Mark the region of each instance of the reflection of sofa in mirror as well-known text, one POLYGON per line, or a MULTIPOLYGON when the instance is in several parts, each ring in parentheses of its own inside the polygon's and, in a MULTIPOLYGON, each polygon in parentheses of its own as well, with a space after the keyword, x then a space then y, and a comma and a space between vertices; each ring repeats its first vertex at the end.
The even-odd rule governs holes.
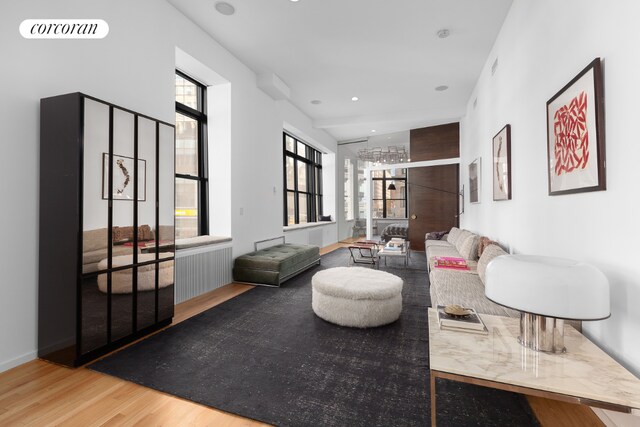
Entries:
MULTIPOLYGON (((108 235, 107 228, 99 228, 101 229, 87 230, 83 232, 83 273, 91 273, 99 270, 98 265, 102 260, 107 258, 107 253, 108 235)), ((121 227, 113 226, 113 239, 112 256, 132 255, 133 250, 133 227, 121 227)), ((145 252, 150 247, 154 249, 155 245, 155 232, 151 229, 149 225, 143 225, 138 227, 138 252, 145 252)), ((174 227, 161 225, 159 229, 160 251, 164 249, 172 251, 174 242, 174 227)))

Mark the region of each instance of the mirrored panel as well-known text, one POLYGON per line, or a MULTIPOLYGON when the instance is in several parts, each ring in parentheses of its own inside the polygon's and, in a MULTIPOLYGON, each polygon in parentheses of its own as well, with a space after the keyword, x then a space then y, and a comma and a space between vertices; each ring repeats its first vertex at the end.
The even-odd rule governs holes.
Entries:
POLYGON ((174 161, 175 157, 174 132, 174 127, 159 123, 159 161, 158 168, 159 174, 158 179, 159 209, 159 238, 166 246, 170 246, 174 244, 175 236, 175 229, 174 229, 176 210, 175 209, 175 174, 174 161))
MULTIPOLYGON (((137 329, 141 330, 154 324, 155 323, 156 301, 156 286, 157 264, 153 263, 148 265, 138 266, 137 271, 137 329)), ((145 259, 146 256, 140 257, 145 259)), ((152 256, 155 254, 149 254, 152 256)))
MULTIPOLYGON (((159 268, 159 279, 158 302, 158 322, 172 318, 174 313, 174 261, 172 260, 160 262, 158 266, 159 268)), ((165 253, 159 255, 166 257, 173 256, 173 253, 165 253)))
POLYGON ((142 117, 138 117, 138 160, 144 164, 144 171, 138 170, 138 174, 144 173, 144 177, 139 177, 139 182, 140 186, 137 192, 143 191, 145 196, 143 200, 138 199, 138 252, 155 247, 157 242, 156 217, 156 175, 157 171, 156 162, 156 122, 142 117))
POLYGON ((100 102, 84 98, 84 134, 83 139, 84 143, 83 180, 83 232, 82 273, 92 273, 98 270, 98 263, 107 257, 108 235, 108 201, 102 198, 103 174, 102 162, 104 153, 109 153, 109 106, 100 102))
POLYGON ((132 292, 133 286, 134 268, 130 268, 122 270, 118 270, 111 273, 111 342, 115 341, 121 338, 125 337, 133 332, 133 296, 132 292))
MULTIPOLYGON (((113 174, 112 178, 113 216, 112 224, 113 246, 113 258, 118 257, 117 265, 129 265, 133 263, 134 239, 133 216, 133 202, 135 194, 135 172, 134 168, 138 167, 138 200, 144 202, 146 198, 144 183, 146 179, 146 166, 144 161, 135 162, 134 155, 135 118, 133 114, 119 109, 113 108, 113 151, 112 162, 113 174)), ((109 169, 109 155, 104 158, 103 171, 109 169)), ((107 184, 103 190, 103 198, 109 199, 109 188, 107 184)), ((108 183, 107 173, 104 182, 108 183)))
POLYGON ((93 275, 85 278, 80 282, 81 290, 81 329, 82 333, 81 338, 81 353, 86 353, 101 347, 107 344, 108 334, 107 314, 108 308, 107 283, 108 279, 108 273, 97 275, 93 275))

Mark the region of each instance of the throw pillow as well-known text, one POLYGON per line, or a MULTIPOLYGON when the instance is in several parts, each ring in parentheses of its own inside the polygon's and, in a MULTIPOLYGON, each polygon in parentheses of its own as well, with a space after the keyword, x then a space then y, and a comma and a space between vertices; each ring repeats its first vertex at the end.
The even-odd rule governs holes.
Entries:
POLYGON ((480 278, 483 284, 485 283, 485 274, 487 266, 492 260, 498 256, 507 255, 507 253, 501 248, 495 244, 491 244, 485 248, 477 264, 477 271, 480 278))
POLYGON ((427 234, 426 240, 442 240, 442 239, 447 233, 447 231, 438 231, 434 232, 431 232, 427 234))
POLYGON ((460 251, 459 249, 460 254, 464 259, 469 260, 475 261, 477 258, 477 249, 479 237, 476 235, 472 234, 468 236, 460 246, 460 251))
POLYGON ((484 236, 479 239, 478 246, 477 256, 480 257, 484 251, 484 249, 488 246, 492 244, 497 245, 499 246, 498 242, 496 242, 492 240, 485 236, 484 236))
POLYGON ((461 231, 460 229, 456 227, 452 227, 450 231, 448 236, 447 241, 453 245, 455 245, 455 243, 461 231))
POLYGON ((132 227, 122 227, 114 226, 112 229, 112 236, 113 242, 119 243, 123 243, 132 240, 132 227))
POLYGON ((151 240, 152 238, 152 233, 151 229, 149 225, 143 225, 138 227, 138 240, 141 241, 151 240))

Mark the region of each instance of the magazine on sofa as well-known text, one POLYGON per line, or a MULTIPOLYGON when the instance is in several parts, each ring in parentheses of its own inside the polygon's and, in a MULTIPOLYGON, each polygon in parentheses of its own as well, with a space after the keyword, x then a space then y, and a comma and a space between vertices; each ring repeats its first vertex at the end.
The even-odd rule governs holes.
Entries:
POLYGON ((445 312, 445 306, 441 305, 437 307, 438 317, 438 321, 441 329, 453 330, 487 334, 488 330, 477 313, 473 308, 466 308, 470 314, 463 316, 455 316, 445 312))
POLYGON ((434 267, 437 268, 449 269, 466 270, 470 270, 464 258, 450 257, 434 257, 434 267))

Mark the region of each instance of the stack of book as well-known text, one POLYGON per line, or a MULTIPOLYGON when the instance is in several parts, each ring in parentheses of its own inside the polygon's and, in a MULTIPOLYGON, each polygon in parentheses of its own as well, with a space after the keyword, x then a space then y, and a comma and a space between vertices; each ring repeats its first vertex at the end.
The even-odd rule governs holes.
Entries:
POLYGON ((439 268, 455 269, 464 270, 468 270, 469 268, 467 264, 465 259, 461 258, 451 257, 434 257, 434 267, 439 268))
POLYGON ((387 251, 402 251, 405 244, 405 240, 397 238, 392 238, 385 246, 384 250, 387 251))
POLYGON ((438 320, 440 328, 441 329, 477 333, 484 334, 488 334, 487 329, 480 317, 474 309, 470 308, 465 309, 468 314, 463 316, 457 316, 449 314, 445 311, 445 306, 438 306, 438 320))

